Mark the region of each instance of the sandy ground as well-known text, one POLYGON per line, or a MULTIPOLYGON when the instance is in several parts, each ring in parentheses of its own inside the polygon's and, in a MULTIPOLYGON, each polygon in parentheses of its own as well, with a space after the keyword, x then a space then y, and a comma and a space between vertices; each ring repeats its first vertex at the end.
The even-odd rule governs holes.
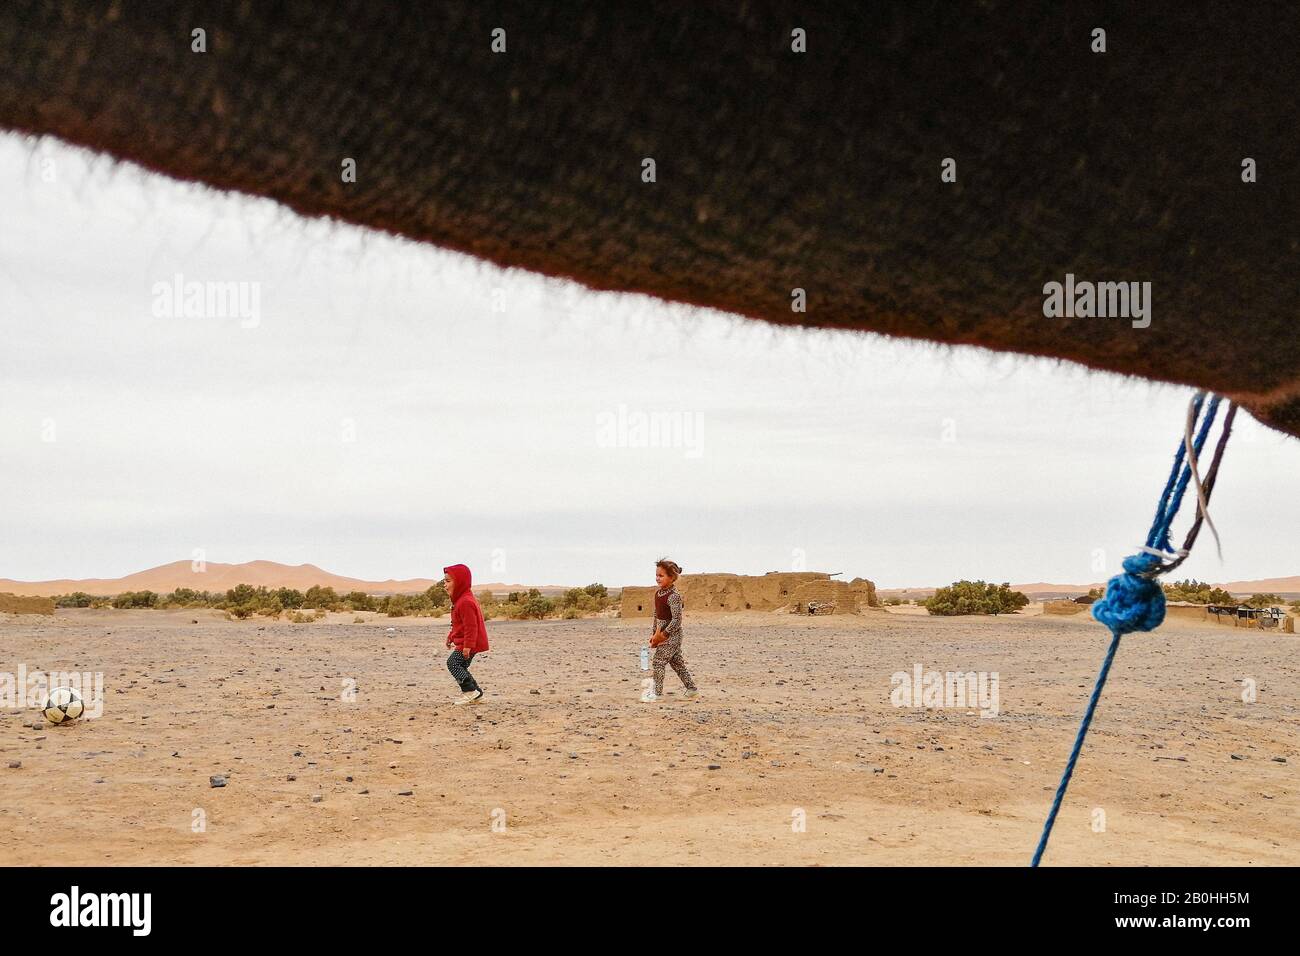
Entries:
MULTIPOLYGON (((103 716, 67 727, 31 729, 36 710, 0 709, 0 859, 12 864, 1027 864, 1108 636, 1087 618, 946 619, 878 613, 860 619, 758 614, 687 618, 686 653, 704 693, 687 702, 670 670, 665 700, 643 704, 637 653, 646 622, 613 620, 490 624, 494 650, 473 665, 490 697, 475 708, 451 707, 456 690, 444 667, 446 621, 388 619, 354 625, 349 615, 317 624, 220 621, 208 612, 60 611, 57 617, 0 620, 0 669, 102 671, 105 683, 103 716), (923 670, 999 672, 999 716, 984 719, 971 707, 921 711, 891 705, 891 674, 923 670)), ((1297 797, 1300 639, 1181 623, 1125 640, 1049 850, 1048 864, 1300 864, 1300 801, 1297 797), (1258 702, 1243 703, 1241 680, 1257 683, 1258 702)))

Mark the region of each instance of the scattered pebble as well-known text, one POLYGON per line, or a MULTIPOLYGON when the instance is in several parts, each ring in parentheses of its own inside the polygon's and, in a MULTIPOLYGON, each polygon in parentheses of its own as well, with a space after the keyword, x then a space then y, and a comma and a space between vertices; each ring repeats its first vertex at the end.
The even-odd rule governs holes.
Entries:
POLYGON ((210 788, 224 788, 227 784, 225 777, 221 775, 210 776, 210 788))

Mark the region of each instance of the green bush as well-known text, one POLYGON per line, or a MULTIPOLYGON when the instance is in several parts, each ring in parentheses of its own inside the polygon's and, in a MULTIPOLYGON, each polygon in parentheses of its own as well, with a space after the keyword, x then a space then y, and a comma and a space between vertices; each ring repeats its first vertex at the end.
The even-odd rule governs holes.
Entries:
POLYGON ((1227 591, 1193 579, 1163 584, 1163 587, 1167 601, 1180 601, 1199 604, 1236 605, 1238 601, 1227 591))
POLYGON ((206 603, 202 593, 189 588, 176 588, 173 592, 160 598, 162 605, 166 607, 175 607, 182 608, 194 606, 202 606, 206 603))
POLYGON ((555 609, 551 600, 540 596, 532 598, 521 604, 517 616, 521 619, 543 619, 555 609))
POLYGON ((344 600, 350 605, 352 611, 374 611, 376 602, 372 597, 365 593, 360 591, 351 591, 344 600))
POLYGON ((248 584, 241 583, 226 591, 226 600, 229 605, 247 605, 254 604, 258 597, 258 589, 248 584))
POLYGON ((116 596, 112 601, 112 606, 119 609, 126 608, 154 608, 158 606, 159 596, 154 592, 145 590, 137 592, 124 592, 116 596))
POLYGON ((980 581, 961 580, 948 587, 938 588, 933 597, 923 602, 929 614, 939 616, 1014 613, 1029 604, 1027 596, 1017 591, 1011 591, 1007 583, 996 585, 980 581))
POLYGON ((341 604, 340 598, 332 587, 311 586, 304 595, 303 607, 319 610, 331 610, 339 608, 341 604))

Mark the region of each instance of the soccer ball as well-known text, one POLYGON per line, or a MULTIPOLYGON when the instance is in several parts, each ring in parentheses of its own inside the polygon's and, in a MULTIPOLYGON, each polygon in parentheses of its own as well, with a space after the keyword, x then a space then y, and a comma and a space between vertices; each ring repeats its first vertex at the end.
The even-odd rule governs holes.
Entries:
POLYGON ((82 715, 85 709, 83 700, 78 692, 68 687, 57 687, 52 689, 46 698, 42 706, 42 711, 46 719, 53 724, 71 723, 82 715))

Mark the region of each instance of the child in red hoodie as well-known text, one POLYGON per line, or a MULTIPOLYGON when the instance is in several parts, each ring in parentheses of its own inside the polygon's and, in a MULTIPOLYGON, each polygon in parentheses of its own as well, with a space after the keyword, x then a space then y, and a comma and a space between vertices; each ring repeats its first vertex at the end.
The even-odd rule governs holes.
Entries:
POLYGON ((460 705, 475 703, 483 698, 483 692, 468 669, 475 655, 489 649, 487 634, 482 611, 471 589, 472 579, 470 569, 461 563, 443 568, 446 575, 443 583, 450 596, 452 604, 452 624, 445 646, 453 649, 447 660, 448 669, 460 686, 463 695, 453 703, 460 705))

